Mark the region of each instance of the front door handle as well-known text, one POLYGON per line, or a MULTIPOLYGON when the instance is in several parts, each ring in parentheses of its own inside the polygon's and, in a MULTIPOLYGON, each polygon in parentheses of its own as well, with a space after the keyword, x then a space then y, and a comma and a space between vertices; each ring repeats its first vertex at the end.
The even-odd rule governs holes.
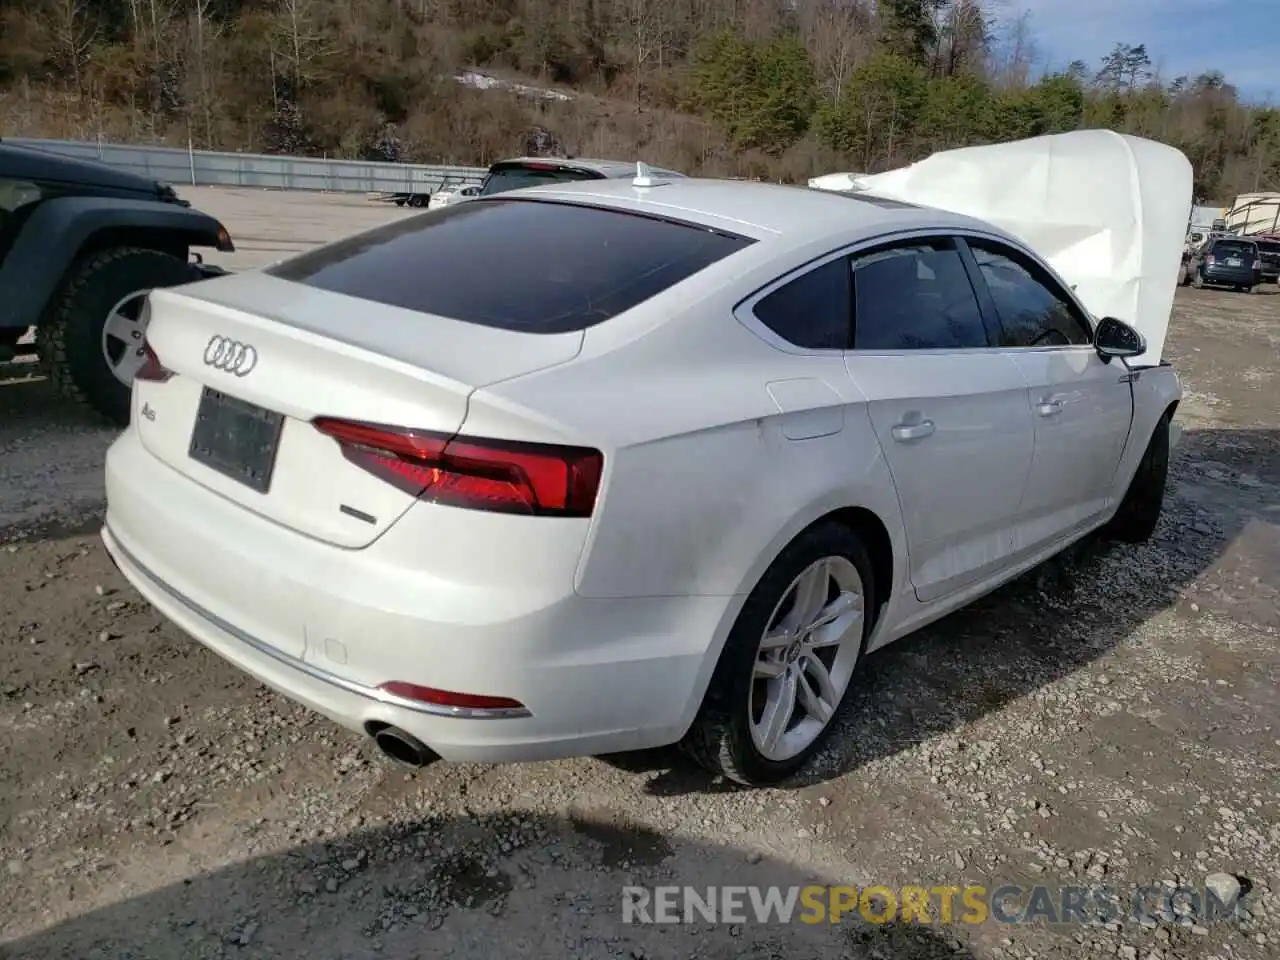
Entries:
POLYGON ((1062 409, 1062 405, 1061 401, 1054 399, 1042 401, 1036 404, 1036 412, 1038 416, 1047 418, 1055 416, 1061 413, 1062 409))
POLYGON ((925 438, 932 435, 935 431, 935 424, 929 419, 911 423, 901 423, 893 426, 891 432, 895 442, 908 442, 925 438))

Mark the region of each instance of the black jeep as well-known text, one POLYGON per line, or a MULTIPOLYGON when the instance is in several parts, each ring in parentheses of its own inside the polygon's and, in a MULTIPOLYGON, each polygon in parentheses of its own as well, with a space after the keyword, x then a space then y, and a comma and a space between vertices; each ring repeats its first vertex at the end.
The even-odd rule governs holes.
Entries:
POLYGON ((190 207, 170 186, 117 168, 0 141, 0 363, 23 351, 17 345, 31 326, 36 328, 36 349, 53 382, 63 394, 85 403, 121 426, 129 420, 131 380, 141 363, 145 296, 153 288, 175 286, 224 272, 203 263, 193 247, 233 252, 232 239, 219 221, 190 207))

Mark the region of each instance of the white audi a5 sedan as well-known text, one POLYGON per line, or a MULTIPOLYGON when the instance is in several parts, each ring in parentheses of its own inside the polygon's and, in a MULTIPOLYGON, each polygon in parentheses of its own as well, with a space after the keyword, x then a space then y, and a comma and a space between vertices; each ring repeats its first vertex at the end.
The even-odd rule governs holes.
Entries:
POLYGON ((528 760, 616 752, 681 742, 698 761, 742 784, 768 784, 792 775, 824 742, 866 654, 972 600, 1098 528, 1125 541, 1149 537, 1161 510, 1178 382, 1168 365, 1129 366, 1146 345, 1133 325, 1091 316, 1056 272, 1014 237, 982 221, 898 202, 774 185, 641 176, 504 192, 402 220, 256 271, 150 294, 146 362, 134 386, 132 424, 108 451, 105 544, 129 582, 180 628, 268 685, 368 737, 400 762, 528 760))

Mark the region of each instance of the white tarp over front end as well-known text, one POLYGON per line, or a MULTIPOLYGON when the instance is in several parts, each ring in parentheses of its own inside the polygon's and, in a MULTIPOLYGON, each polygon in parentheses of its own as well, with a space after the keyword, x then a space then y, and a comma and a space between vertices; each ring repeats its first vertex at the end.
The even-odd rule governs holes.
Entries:
POLYGON ((1193 175, 1190 163, 1180 150, 1145 139, 1101 130, 1089 130, 940 152, 910 166, 875 175, 833 174, 809 180, 810 188, 870 193, 979 218, 1012 233, 1047 260, 1095 317, 1112 316, 1131 324, 1146 337, 1148 351, 1135 362, 1158 364, 1165 344, 1192 200, 1193 175))

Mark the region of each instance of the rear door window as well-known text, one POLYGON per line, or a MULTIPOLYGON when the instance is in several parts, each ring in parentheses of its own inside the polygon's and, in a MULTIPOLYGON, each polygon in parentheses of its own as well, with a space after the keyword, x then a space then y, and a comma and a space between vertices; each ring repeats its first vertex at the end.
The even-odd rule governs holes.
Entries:
POLYGON ((514 164, 496 164, 491 168, 479 191, 480 196, 488 196, 512 190, 540 185, 602 179, 600 174, 590 171, 551 164, 518 163, 514 164))
POLYGON ((321 247, 265 270, 273 276, 356 298, 516 332, 553 334, 586 329, 632 308, 754 242, 750 238, 681 222, 580 204, 500 198, 478 199, 421 214, 321 247))
POLYGON ((910 241, 910 242, 857 256, 853 265, 855 301, 854 318, 854 346, 856 350, 884 351, 931 349, 947 350, 984 348, 990 345, 980 308, 959 251, 949 238, 910 241))

